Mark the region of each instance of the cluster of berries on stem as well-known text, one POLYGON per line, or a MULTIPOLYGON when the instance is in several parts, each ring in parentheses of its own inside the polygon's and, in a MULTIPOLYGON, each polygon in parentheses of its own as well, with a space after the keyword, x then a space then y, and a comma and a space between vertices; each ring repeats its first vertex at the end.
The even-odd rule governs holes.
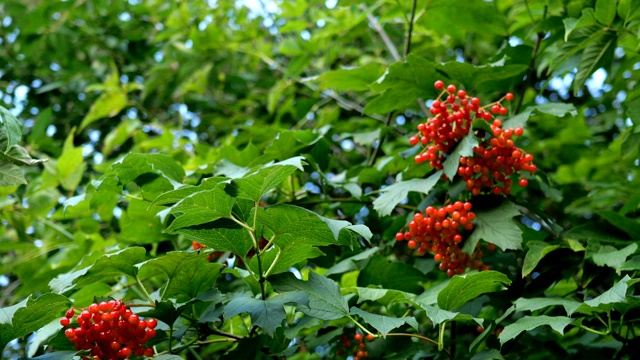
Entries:
POLYGON ((473 222, 477 216, 471 211, 472 203, 458 201, 457 202, 438 208, 431 206, 427 207, 424 213, 416 213, 408 226, 408 230, 404 232, 397 232, 396 241, 407 241, 408 248, 417 250, 417 255, 424 255, 428 252, 434 253, 434 260, 439 263, 439 269, 445 271, 450 277, 456 274, 461 274, 465 271, 465 267, 482 270, 487 268, 482 262, 482 252, 478 249, 470 256, 463 252, 460 246, 463 240, 462 232, 474 229, 473 222))
POLYGON ((335 352, 338 357, 343 357, 348 354, 352 356, 354 360, 360 360, 368 357, 369 355, 366 349, 366 345, 365 341, 372 341, 375 339, 373 335, 367 334, 366 336, 358 332, 353 335, 352 339, 346 334, 341 335, 340 340, 341 347, 335 352))
MULTIPOLYGON (((537 166, 533 162, 534 156, 515 146, 512 138, 522 136, 524 130, 520 127, 513 129, 502 129, 502 123, 501 119, 495 119, 491 125, 493 137, 482 142, 473 149, 473 157, 460 157, 460 165, 457 172, 460 177, 465 181, 467 190, 471 191, 473 195, 478 195, 485 189, 489 189, 494 195, 510 195, 513 182, 510 176, 524 171, 534 174, 537 170, 537 166)), ((520 178, 518 183, 521 187, 525 187, 529 184, 527 178, 520 178)))
MULTIPOLYGON (((498 101, 482 106, 480 98, 468 96, 466 91, 438 80, 434 85, 435 89, 441 91, 440 95, 432 102, 426 122, 417 125, 418 133, 409 139, 411 145, 422 145, 421 149, 414 159, 417 164, 428 163, 433 169, 442 170, 447 157, 451 156, 451 152, 472 129, 473 121, 477 119, 487 123, 480 126, 481 130, 490 127, 491 132, 487 134, 484 130, 474 132, 479 144, 473 148, 472 156, 460 157, 460 165, 456 172, 465 183, 468 191, 475 196, 484 193, 492 193, 496 195, 510 195, 513 182, 512 175, 518 175, 523 172, 535 173, 537 169, 532 155, 514 145, 514 138, 524 135, 524 128, 504 129, 502 120, 493 116, 506 116, 509 110, 500 103, 504 100, 511 101, 515 98, 512 93, 508 93, 498 101)), ((485 270, 489 268, 482 261, 483 253, 478 244, 470 256, 461 250, 464 232, 472 231, 475 213, 471 212, 471 203, 458 201, 440 208, 429 207, 422 213, 416 213, 405 231, 396 233, 396 241, 407 241, 407 248, 416 249, 417 255, 424 255, 429 252, 434 254, 434 260, 439 263, 439 268, 450 276, 463 273, 466 268, 485 270)), ((528 180, 522 177, 517 181, 520 186, 524 187, 528 186, 528 180)), ((487 250, 495 250, 495 244, 488 243, 487 250)))
POLYGON ((153 348, 145 346, 148 341, 156 336, 157 321, 152 318, 142 319, 120 301, 111 300, 107 302, 94 303, 87 308, 81 309, 77 316, 74 309, 69 309, 64 317, 60 319, 60 324, 65 327, 69 326, 75 316, 77 327, 67 327, 64 335, 73 343, 76 350, 88 350, 91 356, 84 359, 99 360, 111 360, 124 359, 134 355, 151 357, 155 354, 153 348))

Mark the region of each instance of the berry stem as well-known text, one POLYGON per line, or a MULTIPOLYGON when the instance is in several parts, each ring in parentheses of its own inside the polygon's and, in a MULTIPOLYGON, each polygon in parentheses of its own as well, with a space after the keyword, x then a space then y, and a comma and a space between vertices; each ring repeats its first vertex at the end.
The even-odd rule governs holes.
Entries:
POLYGON ((139 286, 147 299, 149 300, 150 304, 147 304, 150 306, 154 308, 155 308, 155 301, 153 300, 148 292, 137 274, 136 275, 136 281, 139 286))
POLYGON ((375 337, 376 335, 374 334, 365 327, 352 317, 353 316, 348 315, 348 318, 353 322, 361 329, 366 333, 375 337))
POLYGON ((438 349, 439 351, 443 351, 444 347, 444 335, 446 327, 446 321, 440 324, 439 329, 438 349))

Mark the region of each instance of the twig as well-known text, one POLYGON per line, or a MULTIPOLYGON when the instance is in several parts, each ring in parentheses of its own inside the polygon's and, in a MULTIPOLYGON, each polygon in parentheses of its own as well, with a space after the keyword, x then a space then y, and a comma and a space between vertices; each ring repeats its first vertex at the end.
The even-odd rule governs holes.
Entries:
MULTIPOLYGON (((532 79, 535 72, 534 69, 536 59, 539 51, 540 45, 545 35, 543 32, 537 33, 537 37, 532 54, 532 56, 527 73, 527 82, 531 84, 536 83, 532 79)), ((527 89, 526 83, 522 90, 518 102, 514 110, 514 114, 518 114, 522 106, 524 97, 527 89)), ((542 21, 544 21, 546 18, 548 8, 545 4, 542 21)), ((527 4, 527 10, 529 6, 525 0, 525 4, 527 4)))
POLYGON ((410 51, 411 47, 411 40, 413 28, 413 23, 414 21, 416 8, 417 4, 417 0, 413 0, 411 14, 410 19, 408 25, 408 32, 407 37, 405 42, 404 57, 406 59, 410 51))

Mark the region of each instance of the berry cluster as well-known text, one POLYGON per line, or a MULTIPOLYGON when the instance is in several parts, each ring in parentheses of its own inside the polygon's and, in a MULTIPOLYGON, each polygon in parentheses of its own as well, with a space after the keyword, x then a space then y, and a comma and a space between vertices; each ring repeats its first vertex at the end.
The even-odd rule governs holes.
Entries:
MULTIPOLYGON (((456 146, 461 139, 469 133, 473 119, 481 119, 488 120, 492 119, 492 114, 483 107, 480 107, 480 99, 476 97, 469 97, 465 90, 457 90, 455 85, 450 85, 444 90, 444 82, 438 80, 435 84, 436 90, 443 90, 441 94, 431 105, 430 112, 433 117, 428 118, 426 122, 418 125, 418 134, 411 137, 409 141, 411 145, 423 144, 423 150, 413 159, 419 164, 429 161, 432 168, 442 169, 445 156, 456 146), (446 98, 442 99, 445 94, 446 98)), ((497 103, 494 103, 491 110, 503 115, 507 114, 508 110, 497 103)), ((507 94, 506 99, 513 99, 513 94, 507 94)))
POLYGON ((473 222, 477 216, 471 211, 472 203, 458 201, 440 208, 436 208, 431 206, 427 207, 424 213, 416 213, 413 219, 409 224, 409 229, 405 232, 397 232, 396 241, 407 241, 407 246, 411 249, 417 249, 417 255, 423 255, 429 252, 433 252, 435 261, 439 263, 439 268, 447 273, 450 277, 456 274, 462 274, 465 270, 465 266, 474 269, 486 269, 482 262, 482 252, 478 249, 470 256, 463 252, 460 247, 463 237, 460 232, 473 230, 473 222))
MULTIPOLYGON (((123 359, 133 355, 151 357, 155 354, 153 348, 144 346, 148 340, 156 336, 157 321, 151 318, 144 320, 134 313, 120 301, 111 300, 107 302, 95 303, 82 310, 76 317, 78 327, 74 328, 70 327, 65 330, 66 337, 73 343, 76 350, 88 350, 92 356, 84 359, 99 360, 110 360, 123 359)), ((60 321, 61 325, 65 327, 70 325, 75 315, 74 309, 69 309, 60 321)))
MULTIPOLYGON (((537 168, 533 161, 533 156, 516 147, 512 138, 521 136, 525 130, 519 127, 514 129, 502 129, 502 123, 501 119, 495 119, 491 126, 493 137, 484 141, 473 149, 473 157, 461 157, 457 174, 466 182, 466 188, 474 195, 480 194, 483 189, 489 189, 495 195, 510 194, 513 180, 509 177, 513 174, 526 171, 532 174, 536 172, 537 168)), ((517 183, 524 188, 528 185, 527 179, 522 178, 517 183)))
POLYGON ((360 360, 368 357, 369 355, 366 348, 365 340, 369 341, 373 341, 375 339, 373 335, 369 334, 365 336, 361 333, 354 334, 351 340, 348 335, 344 334, 340 337, 341 348, 336 351, 336 356, 343 357, 349 352, 354 360, 360 360))

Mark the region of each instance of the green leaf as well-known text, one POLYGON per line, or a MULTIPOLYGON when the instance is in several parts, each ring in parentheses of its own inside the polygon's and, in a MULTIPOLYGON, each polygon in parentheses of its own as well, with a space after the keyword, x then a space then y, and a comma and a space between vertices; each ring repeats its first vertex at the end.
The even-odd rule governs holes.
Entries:
POLYGON ((238 179, 233 180, 229 185, 227 190, 232 196, 250 199, 259 202, 263 195, 283 182, 288 177, 299 170, 303 172, 304 157, 299 156, 282 161, 262 166, 259 170, 250 173, 238 179))
POLYGON ((12 147, 20 142, 22 135, 22 131, 18 119, 10 112, 6 109, 0 105, 0 136, 4 141, 0 145, 0 149, 3 153, 7 153, 12 147))
POLYGON ((406 263, 390 261, 384 257, 379 255, 374 255, 369 261, 365 268, 361 270, 358 276, 357 282, 359 286, 379 285, 386 289, 393 289, 411 293, 418 293, 422 289, 421 282, 426 281, 425 275, 414 267, 406 263))
MULTIPOLYGON (((612 60, 617 40, 617 34, 613 31, 604 31, 602 35, 590 42, 583 52, 573 84, 573 91, 575 95, 581 90, 590 76, 600 67, 608 67, 612 60)), ((615 0, 605 0, 613 2, 613 15, 615 15, 615 0)), ((596 18, 598 14, 596 10, 596 18)), ((600 2, 604 0, 599 0, 597 1, 600 2)))
POLYGON ((597 0, 595 7, 595 12, 594 16, 601 24, 606 25, 611 25, 615 17, 616 13, 616 0, 597 0))
POLYGON ((3 159, 0 159, 0 186, 6 187, 24 184, 28 184, 21 169, 17 166, 3 159))
POLYGON ((529 249, 526 254, 522 268, 522 278, 523 278, 530 274, 535 268, 540 261, 549 253, 559 248, 559 245, 551 245, 542 241, 530 241, 525 244, 529 249))
POLYGON ((628 282, 632 279, 627 275, 626 275, 611 288, 595 298, 585 301, 584 304, 591 307, 596 308, 601 305, 605 305, 617 303, 626 303, 626 294, 628 286, 628 282))
POLYGON ((157 197, 149 206, 160 205, 171 205, 175 204, 188 197, 202 191, 207 190, 211 190, 215 188, 218 184, 229 179, 223 177, 215 177, 203 179, 200 185, 196 186, 186 186, 170 191, 164 193, 157 197))
POLYGON ((163 355, 154 356, 153 359, 156 360, 183 360, 183 358, 181 356, 168 354, 161 354, 163 355))
POLYGON ((629 260, 624 263, 619 270, 623 271, 627 271, 640 270, 640 256, 634 256, 629 260))
POLYGON ((528 107, 518 114, 503 122, 503 129, 507 129, 519 127, 525 127, 528 118, 533 115, 534 111, 548 114, 560 117, 564 117, 568 114, 575 117, 578 113, 573 104, 557 103, 547 103, 528 107))
POLYGON ((146 253, 145 249, 141 247, 131 247, 111 254, 104 255, 97 259, 93 265, 71 272, 59 275, 49 283, 51 290, 56 293, 63 293, 74 288, 97 282, 107 281, 123 275, 127 275, 134 278, 136 277, 138 268, 134 265, 143 261, 146 253))
POLYGON ((167 275, 168 279, 161 292, 162 300, 174 299, 178 302, 186 302, 206 291, 212 287, 224 266, 222 264, 210 263, 205 253, 200 253, 181 251, 169 252, 163 256, 155 258, 138 265, 139 269, 147 268, 153 271, 161 272, 167 275))
POLYGON ((73 357, 79 352, 77 351, 67 350, 65 351, 58 351, 34 357, 28 357, 30 358, 22 357, 21 356, 20 360, 67 360, 75 358, 73 357))
POLYGON ((26 149, 18 145, 14 145, 5 155, 10 158, 15 162, 19 162, 26 165, 32 165, 48 161, 48 159, 33 159, 26 150, 26 149))
POLYGON ((317 77, 321 89, 333 89, 337 91, 363 91, 368 90, 370 85, 384 73, 384 69, 378 64, 372 62, 361 67, 355 68, 348 68, 329 71, 317 77))
POLYGON ((214 221, 221 218, 231 216, 234 199, 223 190, 223 186, 219 186, 211 190, 203 190, 194 194, 190 195, 177 203, 169 209, 169 213, 175 216, 175 218, 165 231, 171 233, 178 229, 186 227, 198 225, 214 221))
POLYGON ((108 117, 110 118, 116 116, 127 104, 127 94, 125 90, 119 86, 119 74, 116 69, 114 72, 105 79, 105 85, 103 88, 103 92, 91 106, 88 113, 84 117, 80 126, 79 130, 83 130, 87 126, 102 118, 108 117))
POLYGON ((164 227, 157 216, 155 214, 159 211, 159 207, 148 207, 148 202, 135 199, 129 199, 129 205, 126 210, 121 216, 120 221, 121 233, 120 231, 119 241, 141 244, 157 243, 165 239, 162 233, 164 227))
POLYGON ((490 91, 495 88, 497 88, 507 80, 512 79, 517 79, 526 72, 528 67, 520 64, 514 65, 504 65, 504 59, 495 63, 482 66, 477 66, 464 62, 452 61, 437 65, 438 71, 458 83, 464 84, 465 90, 475 90, 490 91))
POLYGON ((154 153, 148 154, 134 153, 130 153, 120 160, 114 163, 111 168, 114 172, 122 184, 128 184, 132 182, 139 176, 146 173, 153 173, 161 176, 172 182, 175 188, 180 187, 185 175, 185 173, 181 166, 172 158, 166 155, 154 153))
POLYGON ((504 360, 504 358, 501 354, 499 350, 495 349, 491 349, 489 350, 485 350, 475 355, 470 359, 472 360, 504 360))
POLYGON ((380 190, 383 193, 373 201, 374 208, 380 216, 387 216, 391 214, 396 205, 406 198, 409 192, 412 191, 428 194, 436 184, 442 175, 442 171, 438 171, 426 179, 412 179, 410 180, 397 182, 380 190))
POLYGON ((519 319, 514 323, 506 326, 498 337, 501 345, 514 338, 524 331, 529 331, 543 325, 548 325, 563 336, 565 327, 569 325, 573 321, 571 318, 560 316, 552 316, 540 315, 538 316, 527 316, 519 319))
POLYGON ((613 211, 600 211, 596 213, 604 218, 608 222, 617 228, 623 231, 629 235, 632 239, 636 240, 640 240, 640 222, 629 218, 613 211))
POLYGON ((403 302, 412 303, 416 297, 415 294, 410 293, 397 290, 366 287, 354 287, 358 297, 357 303, 360 304, 366 301, 375 301, 386 306, 392 303, 399 302, 403 302))
POLYGON ((594 16, 594 9, 590 8, 587 8, 582 11, 582 15, 579 19, 569 18, 562 19, 565 26, 565 34, 564 41, 567 42, 571 33, 575 30, 586 27, 597 25, 596 20, 594 16))
POLYGON ((329 275, 339 274, 352 271, 359 269, 357 263, 367 259, 376 253, 380 249, 377 247, 372 247, 374 248, 367 249, 350 257, 344 259, 334 265, 325 272, 325 276, 331 276, 329 275))
POLYGON ((473 148, 478 145, 478 140, 471 130, 460 142, 453 151, 446 159, 443 164, 444 169, 444 173, 448 179, 453 179, 457 172, 459 165, 460 157, 467 157, 473 155, 473 148))
MULTIPOLYGON (((269 249, 268 251, 261 253, 260 257, 262 262, 263 271, 270 269, 269 275, 272 275, 287 271, 293 266, 304 261, 324 255, 326 255, 316 247, 302 243, 294 246, 290 245, 283 247, 276 245, 269 249)), ((260 269, 257 257, 253 257, 249 262, 249 266, 253 272, 258 273, 260 269)))
POLYGON ((86 167, 86 163, 83 160, 82 147, 74 147, 74 131, 72 130, 65 140, 62 153, 57 162, 57 175, 61 185, 67 190, 72 191, 76 189, 82 179, 82 176, 86 167))
POLYGON ((362 310, 354 306, 350 309, 350 314, 360 316, 365 322, 373 327, 385 337, 392 330, 406 324, 417 330, 418 328, 418 324, 415 318, 409 317, 401 318, 397 318, 381 315, 373 314, 362 310))
POLYGON ((106 156, 112 153, 112 151, 119 147, 135 134, 135 132, 142 124, 139 120, 135 119, 130 119, 128 118, 123 121, 114 129, 105 136, 104 141, 104 145, 102 149, 102 153, 106 156))
POLYGON ((485 293, 500 291, 504 289, 504 285, 510 284, 511 282, 506 275, 496 271, 485 271, 477 273, 461 275, 455 275, 447 286, 438 293, 438 307, 444 310, 453 310, 460 307, 469 301, 485 293))
POLYGON ((225 307, 224 312, 224 316, 228 319, 240 313, 246 312, 250 314, 252 324, 261 327, 268 335, 273 336, 277 328, 281 326, 282 321, 287 317, 283 307, 286 303, 294 303, 301 307, 309 304, 309 297, 302 291, 292 291, 290 292, 285 292, 269 298, 266 300, 261 300, 250 297, 243 296, 232 299, 225 307))
POLYGON ((32 298, 31 296, 19 303, 10 307, 0 309, 0 349, 4 349, 7 344, 12 340, 26 335, 39 329, 58 318, 71 307, 71 302, 65 297, 61 295, 50 293, 46 293, 36 299, 32 298))
POLYGON ((515 301, 514 304, 516 308, 516 311, 534 311, 550 306, 562 306, 565 310, 568 316, 570 316, 583 304, 575 300, 562 298, 553 298, 548 297, 544 298, 520 298, 515 301))
POLYGON ((418 98, 431 98, 437 96, 437 92, 433 87, 433 83, 443 76, 436 71, 436 64, 411 53, 407 58, 406 62, 397 62, 391 65, 387 70, 371 87, 372 91, 383 92, 369 101, 363 110, 367 114, 385 114, 391 111, 405 109, 412 106, 416 107, 415 103, 418 98))
POLYGON ((432 322, 434 327, 446 321, 452 320, 457 321, 475 321, 478 325, 482 325, 484 321, 483 319, 476 318, 470 315, 457 312, 453 312, 444 310, 436 306, 421 305, 425 311, 427 316, 432 322))
POLYGON ((465 242, 463 249, 466 253, 471 253, 480 239, 490 243, 493 243, 501 249, 506 250, 510 249, 515 250, 520 250, 522 241, 522 232, 512 219, 514 216, 521 215, 516 205, 508 201, 506 201, 498 207, 485 212, 478 212, 476 217, 474 229, 470 236, 465 242))
POLYGON ((333 320, 349 316, 349 309, 346 301, 341 294, 338 284, 334 281, 310 271, 308 281, 303 281, 296 279, 294 275, 290 273, 286 273, 275 276, 271 281, 275 289, 280 292, 297 291, 302 291, 308 295, 309 302, 308 305, 302 304, 298 304, 298 309, 309 316, 324 320, 333 320))
POLYGON ((591 257, 596 265, 601 266, 608 266, 615 269, 616 271, 620 271, 622 266, 626 260, 628 256, 634 254, 638 247, 637 243, 633 243, 619 250, 614 247, 609 245, 601 246, 595 242, 590 241, 585 255, 585 259, 591 257))
POLYGON ((205 245, 209 248, 218 251, 229 251, 241 257, 245 256, 253 246, 253 241, 246 230, 230 220, 222 219, 207 225, 207 226, 201 229, 189 229, 185 228, 174 231, 178 234, 184 235, 186 239, 199 242, 205 245))
POLYGON ((481 0, 469 0, 464 2, 464 7, 452 6, 451 2, 446 0, 433 0, 428 2, 422 16, 419 17, 417 21, 423 27, 439 34, 449 36, 461 41, 465 40, 470 32, 478 36, 506 35, 507 27, 507 22, 503 13, 496 11, 495 5, 481 0))

